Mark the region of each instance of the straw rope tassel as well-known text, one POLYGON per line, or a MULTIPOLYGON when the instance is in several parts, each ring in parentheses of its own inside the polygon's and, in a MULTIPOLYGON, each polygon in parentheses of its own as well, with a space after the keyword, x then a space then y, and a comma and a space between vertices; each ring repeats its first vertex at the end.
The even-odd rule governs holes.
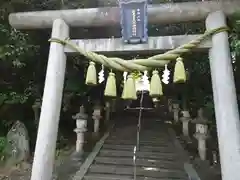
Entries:
POLYGON ((97 74, 95 64, 94 62, 90 62, 88 67, 87 72, 85 83, 85 84, 94 86, 95 85, 97 84, 97 74))
POLYGON ((136 100, 137 98, 136 92, 135 81, 133 78, 133 75, 131 74, 129 75, 128 76, 126 82, 124 85, 122 96, 123 99, 132 100, 136 100))
POLYGON ((159 72, 156 70, 155 69, 152 73, 152 75, 150 85, 150 93, 149 93, 151 97, 155 98, 159 97, 163 95, 162 86, 162 84, 159 76, 159 72))
POLYGON ((184 60, 180 57, 178 57, 176 61, 177 61, 175 65, 174 72, 173 82, 176 83, 182 83, 186 82, 186 73, 183 61, 184 60))
POLYGON ((107 80, 105 89, 104 94, 106 96, 111 97, 115 97, 117 96, 116 83, 115 73, 111 72, 110 72, 108 77, 107 80))

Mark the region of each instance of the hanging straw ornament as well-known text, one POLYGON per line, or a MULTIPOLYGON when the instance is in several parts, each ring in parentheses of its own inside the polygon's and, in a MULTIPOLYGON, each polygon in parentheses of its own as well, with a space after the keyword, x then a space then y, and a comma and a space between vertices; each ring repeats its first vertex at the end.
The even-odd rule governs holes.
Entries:
POLYGON ((150 91, 150 85, 149 81, 148 77, 149 79, 148 75, 148 71, 144 71, 144 75, 142 77, 143 82, 144 86, 144 90, 149 91, 150 91))
POLYGON ((152 98, 156 98, 162 96, 163 94, 161 81, 159 76, 159 72, 156 70, 154 70, 152 74, 150 85, 150 93, 149 93, 152 98))
POLYGON ((136 91, 135 80, 133 79, 133 75, 131 74, 127 76, 127 79, 125 83, 124 84, 122 95, 122 98, 126 100, 136 100, 137 98, 136 91))
POLYGON ((126 88, 127 90, 126 85, 127 76, 128 72, 124 72, 123 75, 123 88, 122 95, 122 99, 125 99, 126 95, 126 88))
POLYGON ((89 64, 87 71, 86 80, 85 79, 85 84, 94 86, 95 85, 97 84, 97 75, 96 70, 95 63, 91 61, 89 64))
POLYGON ((186 82, 186 73, 183 61, 184 60, 180 57, 178 57, 176 61, 177 61, 175 65, 174 72, 173 82, 176 83, 182 83, 186 82))
POLYGON ((143 84, 142 75, 141 76, 137 76, 135 79, 134 77, 136 90, 138 92, 139 91, 143 91, 144 85, 143 84))
POLYGON ((135 80, 136 84, 136 90, 139 91, 148 91, 150 90, 150 86, 147 74, 149 73, 146 71, 144 71, 144 74, 139 77, 135 80))
POLYGON ((124 81, 123 79, 124 85, 127 79, 127 76, 128 72, 124 72, 123 75, 124 81))
POLYGON ((167 64, 165 64, 165 68, 163 72, 162 78, 162 82, 165 84, 169 84, 169 80, 170 72, 167 67, 167 64))
POLYGON ((110 97, 115 97, 117 96, 116 83, 115 73, 113 73, 112 70, 109 74, 108 78, 107 79, 106 85, 104 93, 105 96, 110 97))
POLYGON ((105 78, 104 77, 104 68, 103 64, 101 70, 98 74, 98 82, 99 84, 103 82, 104 82, 105 78))

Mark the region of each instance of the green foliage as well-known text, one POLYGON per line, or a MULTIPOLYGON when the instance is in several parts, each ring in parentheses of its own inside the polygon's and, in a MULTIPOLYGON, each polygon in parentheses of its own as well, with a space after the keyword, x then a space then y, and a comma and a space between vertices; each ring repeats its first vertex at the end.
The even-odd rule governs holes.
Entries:
POLYGON ((3 158, 3 156, 5 148, 7 144, 7 140, 6 137, 0 137, 0 155, 1 159, 0 162, 3 158))
POLYGON ((6 137, 0 137, 0 153, 2 153, 5 147, 7 142, 6 137))
POLYGON ((0 35, 1 39, 0 46, 0 57, 1 61, 10 62, 12 62, 12 65, 17 68, 21 68, 25 66, 25 62, 27 59, 27 57, 29 57, 33 56, 36 52, 38 47, 34 45, 31 44, 29 40, 29 35, 16 30, 12 28, 7 27, 2 24, 1 26, 0 24, 0 35))
MULTIPOLYGON (((239 79, 240 75, 240 68, 239 70, 240 64, 240 20, 234 19, 234 18, 230 20, 229 24, 231 28, 231 32, 230 37, 231 47, 233 63, 234 74, 236 86, 236 90, 239 95, 240 91, 240 83, 239 79)), ((239 15, 238 17, 240 17, 239 15)))
POLYGON ((231 37, 231 46, 232 50, 238 58, 239 55, 240 57, 240 21, 235 20, 235 22, 234 20, 231 24, 232 28, 230 39, 231 37))
POLYGON ((30 83, 32 79, 26 71, 31 61, 28 59, 34 59, 34 57, 39 50, 39 46, 33 43, 29 34, 22 32, 10 27, 8 23, 8 13, 13 11, 15 9, 15 5, 19 7, 25 8, 29 5, 29 1, 19 1, 17 2, 11 1, 7 3, 0 2, 0 39, 1 39, 0 44, 0 69, 1 73, 0 80, 0 87, 1 91, 0 96, 0 106, 4 104, 22 104, 26 102, 31 93, 29 90, 31 88, 30 83))
POLYGON ((15 92, 11 92, 7 93, 0 93, 0 103, 3 102, 1 103, 12 104, 24 104, 27 100, 29 96, 29 94, 19 94, 15 92))

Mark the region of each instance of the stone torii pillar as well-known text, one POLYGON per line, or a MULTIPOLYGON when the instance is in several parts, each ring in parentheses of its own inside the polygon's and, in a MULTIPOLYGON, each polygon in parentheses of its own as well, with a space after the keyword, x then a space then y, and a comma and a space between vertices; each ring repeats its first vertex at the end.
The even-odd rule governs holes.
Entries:
MULTIPOLYGON (((228 32, 222 32, 212 36, 212 47, 209 52, 212 84, 214 99, 215 110, 218 138, 220 157, 222 177, 222 180, 239 180, 240 178, 240 125, 238 108, 236 92, 234 81, 233 72, 228 39, 228 32)), ((206 20, 206 24, 207 30, 209 30, 224 26, 226 26, 226 18, 223 12, 219 11, 209 14, 206 20)))
MULTIPOLYGON (((64 47, 62 44, 51 42, 49 54, 45 84, 42 104, 38 130, 37 140, 36 144, 33 164, 32 169, 31 180, 51 180, 52 178, 53 166, 55 158, 56 141, 57 139, 59 120, 61 106, 62 100, 62 96, 64 80, 66 64, 66 56, 64 52, 64 47)), ((69 37, 69 28, 67 24, 61 19, 54 20, 52 31, 52 37, 57 38, 64 39, 69 37)))

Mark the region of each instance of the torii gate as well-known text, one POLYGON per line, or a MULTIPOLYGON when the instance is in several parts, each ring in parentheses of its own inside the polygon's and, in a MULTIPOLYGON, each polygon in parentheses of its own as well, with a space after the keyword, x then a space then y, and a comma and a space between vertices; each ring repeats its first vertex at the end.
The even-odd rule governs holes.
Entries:
MULTIPOLYGON (((209 49, 210 63, 217 127, 219 141, 219 145, 222 175, 223 180, 240 180, 240 125, 235 86, 234 82, 228 38, 227 32, 222 32, 212 36, 212 42, 208 42, 198 47, 209 49)), ((60 112, 66 64, 66 54, 73 51, 55 42, 51 42, 48 63, 44 92, 36 146, 32 171, 31 180, 51 180, 52 176, 60 112)), ((21 29, 29 29, 52 28, 52 38, 64 39, 69 37, 69 26, 88 27, 119 25, 120 20, 119 7, 113 7, 111 8, 99 8, 34 12, 27 12, 10 14, 9 19, 10 23, 14 28, 21 29)), ((236 0, 231 2, 216 2, 212 1, 202 2, 194 2, 157 5, 153 5, 148 8, 148 22, 156 24, 202 20, 206 18, 206 27, 208 31, 216 28, 226 26, 225 15, 231 15, 240 9, 240 1, 236 0)), ((190 35, 188 36, 156 37, 149 37, 148 43, 135 46, 122 44, 120 39, 71 40, 78 45, 90 51, 101 52, 106 52, 113 51, 117 52, 124 51, 149 51, 158 50, 163 51, 171 49, 183 44, 190 40, 195 39, 196 35, 190 35)))

